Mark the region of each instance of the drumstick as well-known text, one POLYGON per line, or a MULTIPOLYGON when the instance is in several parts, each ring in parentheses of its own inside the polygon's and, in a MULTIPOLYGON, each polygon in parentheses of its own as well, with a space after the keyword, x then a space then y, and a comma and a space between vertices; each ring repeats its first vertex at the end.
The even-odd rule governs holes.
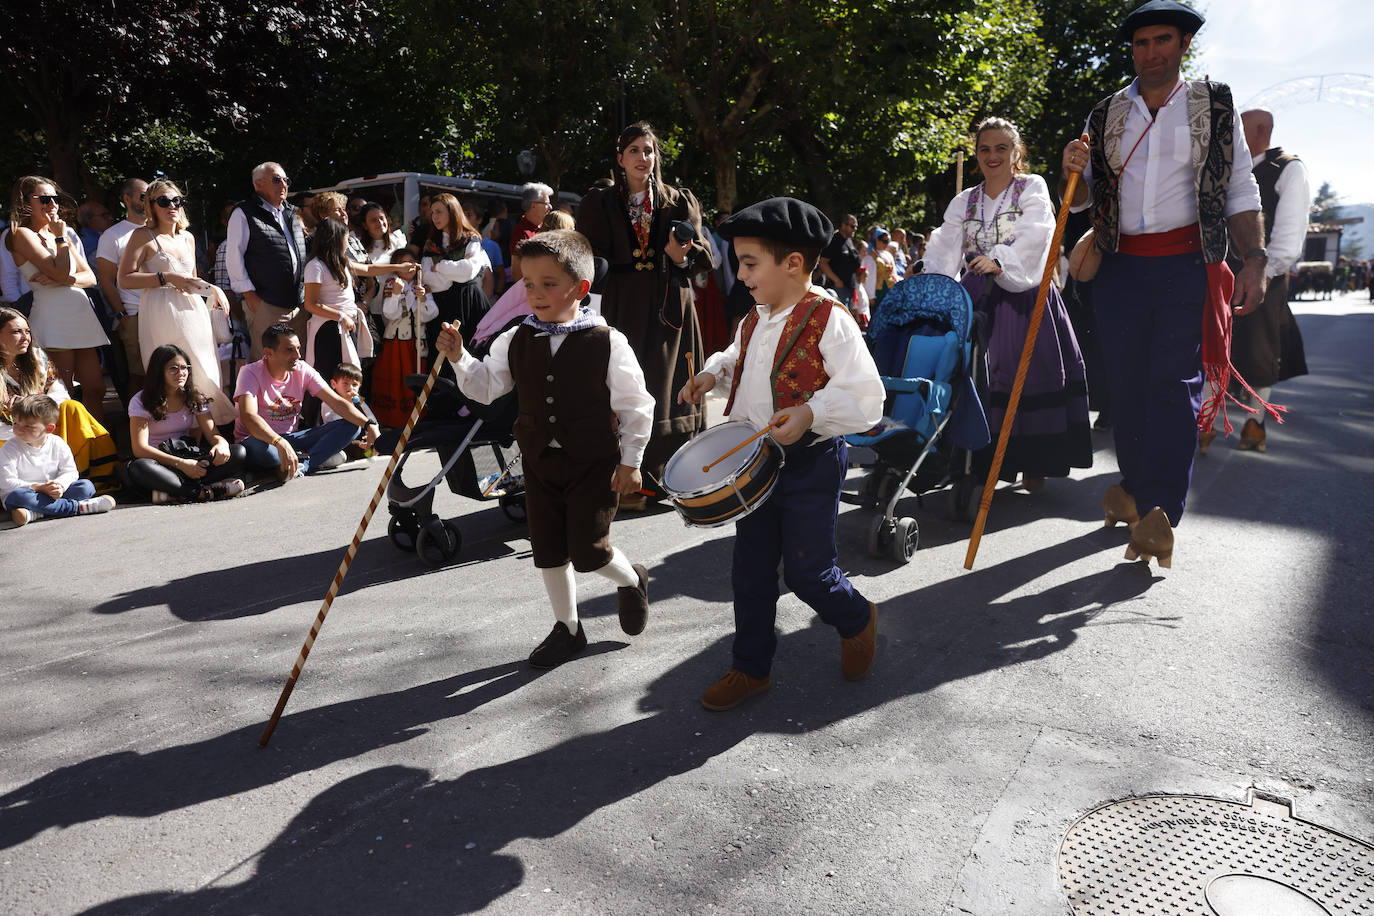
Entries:
POLYGON ((695 394, 694 387, 694 378, 693 355, 691 351, 686 351, 685 356, 688 372, 687 388, 690 394, 695 394))
POLYGON ((732 448, 709 464, 703 466, 702 472, 707 473, 715 466, 727 458, 733 455, 759 439, 769 434, 774 427, 768 426, 758 432, 732 448))

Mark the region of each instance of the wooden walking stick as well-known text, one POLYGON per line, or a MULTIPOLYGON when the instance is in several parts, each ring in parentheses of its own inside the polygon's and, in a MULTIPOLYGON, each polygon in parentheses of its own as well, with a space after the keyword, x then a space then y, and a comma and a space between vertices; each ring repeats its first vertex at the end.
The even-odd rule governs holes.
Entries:
POLYGON ((274 731, 345 576, 353 560, 370 521, 383 495, 436 380, 444 358, 440 355, 435 360, 421 392, 402 432, 390 461, 364 514, 349 546, 324 598, 322 605, 297 658, 270 718, 258 741, 259 747, 266 747, 274 731))
MULTIPOLYGON (((965 558, 965 569, 972 569, 1013 425, 1034 345, 1045 308, 1058 259, 1058 255, 1071 205, 1077 189, 1080 173, 1070 172, 1045 266, 1007 407, 1003 418, 997 443, 965 558)), ((988 283, 994 282, 990 276, 988 283)))

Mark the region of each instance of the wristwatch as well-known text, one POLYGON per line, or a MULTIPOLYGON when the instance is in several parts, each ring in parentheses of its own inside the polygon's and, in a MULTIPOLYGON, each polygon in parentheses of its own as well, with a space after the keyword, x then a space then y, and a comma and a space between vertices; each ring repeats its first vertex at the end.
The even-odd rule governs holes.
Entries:
POLYGON ((1244 260, 1248 261, 1254 258, 1258 258, 1263 262, 1267 263, 1268 260, 1267 249, 1263 247, 1257 247, 1245 253, 1244 260))

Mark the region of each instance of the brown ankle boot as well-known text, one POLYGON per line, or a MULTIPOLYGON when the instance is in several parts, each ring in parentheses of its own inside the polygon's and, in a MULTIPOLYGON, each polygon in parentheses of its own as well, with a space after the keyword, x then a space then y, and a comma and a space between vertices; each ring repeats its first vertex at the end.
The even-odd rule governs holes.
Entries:
POLYGON ((708 689, 701 698, 702 705, 709 710, 720 711, 731 709, 747 699, 768 690, 771 684, 771 678, 755 678, 733 668, 728 673, 708 689))
POLYGON ((1252 418, 1251 418, 1246 420, 1242 430, 1240 440, 1237 446, 1239 450, 1253 450, 1263 453, 1267 452, 1265 427, 1252 418))
POLYGON ((1217 437, 1218 433, 1215 429, 1210 429, 1202 431, 1198 434, 1198 451, 1200 455, 1206 455, 1214 439, 1217 437))
POLYGON ((1139 520, 1138 511, 1134 499, 1119 485, 1112 485, 1104 494, 1102 501, 1102 506, 1104 514, 1104 527, 1114 527, 1117 522, 1124 522, 1129 529, 1133 529, 1139 520))
POLYGON ((847 679, 853 681, 863 678, 871 668, 874 659, 876 647, 876 629, 878 613, 874 604, 869 601, 870 617, 864 629, 853 637, 842 639, 841 654, 842 674, 847 679))
POLYGON ((1144 559, 1147 565, 1151 557, 1155 558, 1161 568, 1171 568, 1171 559, 1174 542, 1173 531, 1167 516, 1161 508, 1155 507, 1135 525, 1124 558, 1128 560, 1144 559))

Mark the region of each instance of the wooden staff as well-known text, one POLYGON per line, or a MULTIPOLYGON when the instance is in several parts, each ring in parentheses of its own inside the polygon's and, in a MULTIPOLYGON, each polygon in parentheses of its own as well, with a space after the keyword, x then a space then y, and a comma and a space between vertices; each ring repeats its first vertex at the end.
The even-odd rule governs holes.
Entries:
POLYGON ((710 463, 703 466, 702 472, 707 473, 715 466, 727 458, 737 453, 747 446, 767 435, 771 432, 774 427, 767 426, 729 450, 710 463))
MULTIPOLYGON (((972 569, 1013 425, 1034 345, 1048 297, 1058 259, 1058 254, 1070 210, 1081 173, 1071 172, 1058 216, 1043 274, 1008 403, 1002 423, 993 459, 985 485, 976 521, 972 531, 964 565, 966 569, 972 569)), ((994 282, 990 275, 988 283, 994 282)))
POLYGON ((296 660, 273 712, 257 743, 264 748, 272 736, 325 619, 353 560, 370 521, 376 509, 437 378, 443 359, 441 355, 434 362, 432 369, 402 432, 390 461, 324 598, 323 603, 296 660))
POLYGON ((496 487, 514 468, 521 458, 521 454, 517 454, 515 458, 507 465, 495 479, 491 481, 481 494, 481 498, 485 499, 489 497, 496 487))

